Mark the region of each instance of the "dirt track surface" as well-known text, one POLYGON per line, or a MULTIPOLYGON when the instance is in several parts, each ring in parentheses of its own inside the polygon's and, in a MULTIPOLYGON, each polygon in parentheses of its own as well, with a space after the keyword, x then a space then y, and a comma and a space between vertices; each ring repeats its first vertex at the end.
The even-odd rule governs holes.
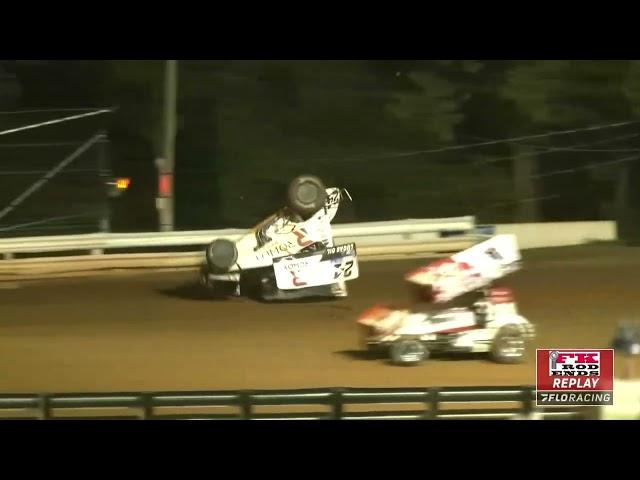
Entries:
MULTIPOLYGON (((417 367, 396 367, 379 360, 365 359, 358 351, 355 317, 372 303, 408 301, 401 274, 426 260, 361 263, 361 278, 350 283, 350 297, 343 300, 288 304, 261 304, 244 298, 218 302, 201 298, 190 284, 196 275, 190 272, 107 276, 89 279, 70 279, 38 283, 0 284, 0 392, 140 391, 159 390, 210 390, 325 387, 335 386, 358 387, 534 384, 534 359, 520 366, 496 365, 483 358, 435 359, 417 367)), ((640 317, 640 248, 601 246, 535 251, 526 256, 526 269, 513 275, 508 283, 514 288, 521 312, 538 326, 537 347, 581 348, 608 347, 618 320, 640 317)))

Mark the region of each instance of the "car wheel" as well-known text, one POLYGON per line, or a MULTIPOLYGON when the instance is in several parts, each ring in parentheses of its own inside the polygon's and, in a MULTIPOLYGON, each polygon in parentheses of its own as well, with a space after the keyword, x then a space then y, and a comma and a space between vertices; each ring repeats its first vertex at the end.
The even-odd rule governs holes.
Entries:
POLYGON ((508 325, 501 328, 497 333, 493 341, 490 354, 493 360, 498 363, 513 364, 523 363, 526 359, 527 353, 527 341, 521 330, 516 325, 508 325))
POLYGON ((424 343, 417 339, 402 339, 393 343, 390 350, 392 362, 399 365, 416 365, 428 358, 428 351, 424 343))
POLYGON ((207 263, 210 269, 214 272, 226 272, 236 263, 238 256, 237 246, 232 241, 224 239, 216 239, 207 246, 205 254, 207 263))
POLYGON ((296 178, 289 184, 288 191, 288 207, 295 213, 299 215, 304 219, 308 219, 325 205, 327 195, 325 187, 323 183, 318 177, 310 175, 303 175, 296 178))

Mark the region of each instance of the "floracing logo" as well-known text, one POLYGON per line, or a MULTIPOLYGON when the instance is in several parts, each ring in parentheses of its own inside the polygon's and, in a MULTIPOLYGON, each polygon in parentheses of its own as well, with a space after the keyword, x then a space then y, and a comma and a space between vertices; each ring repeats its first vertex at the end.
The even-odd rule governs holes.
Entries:
POLYGON ((613 405, 613 349, 579 349, 573 350, 551 349, 537 349, 537 405, 613 405))

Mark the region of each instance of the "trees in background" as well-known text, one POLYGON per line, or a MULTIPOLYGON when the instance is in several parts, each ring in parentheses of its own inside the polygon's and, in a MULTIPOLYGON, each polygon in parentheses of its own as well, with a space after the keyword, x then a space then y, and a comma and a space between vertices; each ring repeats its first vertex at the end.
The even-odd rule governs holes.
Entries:
MULTIPOLYGON (((500 87, 500 95, 511 102, 523 118, 526 125, 534 131, 564 130, 608 123, 631 117, 630 104, 624 95, 623 88, 629 72, 629 61, 520 61, 507 71, 504 83, 500 87)), ((607 139, 621 135, 619 130, 604 130, 557 137, 548 137, 529 142, 521 142, 514 145, 514 185, 516 189, 516 199, 520 205, 516 221, 536 221, 542 218, 540 204, 535 199, 550 193, 553 200, 547 203, 547 215, 554 210, 570 210, 586 216, 599 215, 602 205, 597 204, 598 197, 593 190, 597 180, 586 168, 573 173, 551 177, 544 182, 536 181, 535 176, 547 174, 564 169, 580 168, 591 163, 600 163, 611 159, 611 152, 581 150, 577 152, 563 150, 545 155, 542 165, 540 152, 555 147, 569 146, 573 144, 589 146, 597 141, 598 147, 593 146, 592 150, 612 149, 621 144, 614 142, 607 143, 607 139)))
MULTIPOLYGON (((591 150, 631 148, 633 144, 615 138, 631 132, 610 130, 433 152, 444 147, 612 122, 637 115, 640 104, 640 62, 631 61, 262 61, 234 60, 206 61, 184 60, 179 63, 179 101, 176 164, 176 215, 178 229, 248 226, 280 204, 287 179, 302 172, 317 173, 331 183, 347 186, 356 199, 350 221, 378 220, 395 218, 474 214, 483 222, 528 221, 559 218, 592 218, 622 210, 630 193, 628 178, 633 172, 633 162, 598 172, 582 167, 618 158, 616 152, 567 150, 573 145, 596 144, 591 150), (553 174, 560 169, 577 171, 563 175, 553 174)), ((161 152, 162 61, 69 61, 19 64, 17 70, 23 104, 41 107, 116 105, 120 107, 110 126, 116 163, 121 173, 130 168, 144 191, 144 200, 131 190, 128 228, 137 229, 135 209, 145 208, 145 227, 154 213, 155 168, 152 162, 161 152)))

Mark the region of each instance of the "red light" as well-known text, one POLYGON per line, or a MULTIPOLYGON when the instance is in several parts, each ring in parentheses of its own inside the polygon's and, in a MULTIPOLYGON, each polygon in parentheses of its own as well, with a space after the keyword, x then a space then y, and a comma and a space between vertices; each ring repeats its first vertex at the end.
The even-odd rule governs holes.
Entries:
POLYGON ((158 184, 159 195, 163 197, 170 197, 172 192, 172 174, 161 174, 159 177, 159 186, 158 184))

